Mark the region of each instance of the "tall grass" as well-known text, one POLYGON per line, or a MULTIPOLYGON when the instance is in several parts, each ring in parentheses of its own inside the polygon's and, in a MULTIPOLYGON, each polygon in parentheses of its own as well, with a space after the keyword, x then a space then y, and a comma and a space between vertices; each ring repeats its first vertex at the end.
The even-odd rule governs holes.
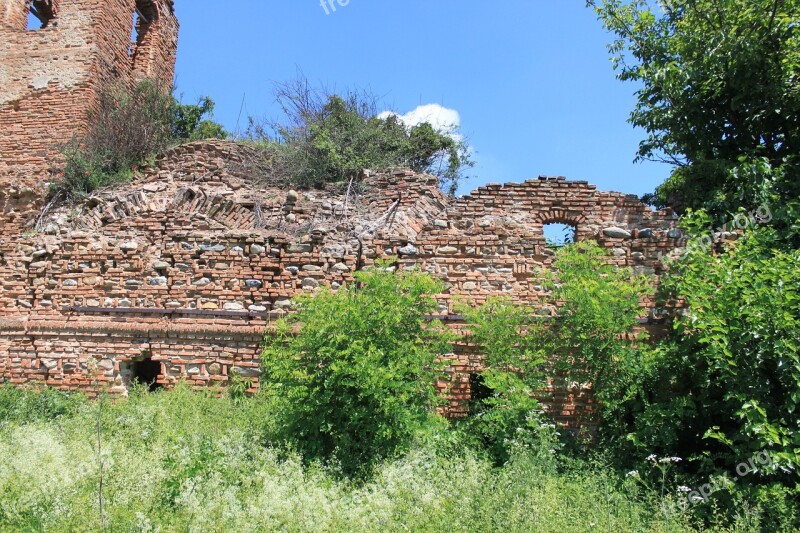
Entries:
MULTIPOLYGON (((651 496, 600 469, 559 469, 555 459, 535 453, 515 457, 501 469, 469 452, 447 443, 428 442, 378 467, 373 478, 363 484, 349 481, 327 467, 307 466, 291 451, 272 448, 263 436, 269 434, 270 406, 263 398, 242 399, 218 398, 182 387, 155 395, 135 390, 128 399, 93 401, 51 393, 21 392, 0 388, 0 531, 100 531, 105 524, 108 531, 554 531, 692 531, 687 517, 664 518, 651 496), (102 459, 103 517, 99 510, 102 459), (98 419, 101 438, 100 452, 97 446, 98 419)), ((745 523, 733 530, 749 530, 745 523)))

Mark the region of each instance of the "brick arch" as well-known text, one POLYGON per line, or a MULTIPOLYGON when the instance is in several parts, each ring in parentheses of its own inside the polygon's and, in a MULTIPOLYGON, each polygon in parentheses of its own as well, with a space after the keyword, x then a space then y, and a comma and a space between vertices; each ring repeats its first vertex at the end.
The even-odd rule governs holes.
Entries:
POLYGON ((199 188, 186 187, 179 190, 171 200, 163 198, 150 199, 143 191, 135 191, 128 194, 117 196, 92 208, 80 217, 75 227, 81 230, 96 230, 126 218, 143 216, 155 213, 205 217, 216 222, 229 229, 258 229, 258 218, 255 211, 232 201, 228 196, 217 194, 207 194, 199 188))
POLYGON ((580 212, 556 209, 546 212, 538 213, 535 218, 536 222, 542 226, 553 223, 560 223, 574 226, 576 227, 582 224, 586 221, 586 216, 580 212))

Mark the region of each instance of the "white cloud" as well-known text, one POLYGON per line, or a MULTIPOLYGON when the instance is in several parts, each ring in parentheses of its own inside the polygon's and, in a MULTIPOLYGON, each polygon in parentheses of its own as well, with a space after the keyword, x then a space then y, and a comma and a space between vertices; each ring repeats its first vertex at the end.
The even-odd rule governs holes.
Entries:
POLYGON ((428 104, 419 106, 413 110, 403 115, 390 111, 385 111, 379 114, 378 117, 384 119, 390 116, 396 116, 402 123, 408 127, 412 127, 425 122, 430 123, 433 128, 452 137, 457 140, 461 140, 463 138, 455 132, 460 126, 460 116, 457 110, 444 107, 438 104, 428 104))

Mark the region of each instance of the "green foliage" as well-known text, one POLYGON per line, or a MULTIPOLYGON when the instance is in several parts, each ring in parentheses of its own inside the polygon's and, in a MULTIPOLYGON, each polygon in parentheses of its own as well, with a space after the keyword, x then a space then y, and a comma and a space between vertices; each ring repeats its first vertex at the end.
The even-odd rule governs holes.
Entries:
POLYGON ((84 136, 67 144, 63 152, 65 157, 64 175, 62 180, 53 185, 51 193, 56 197, 71 199, 85 195, 98 188, 129 179, 132 174, 131 169, 143 163, 150 157, 165 149, 171 141, 172 97, 160 83, 144 80, 131 89, 121 85, 108 85, 99 92, 98 106, 89 113, 87 130, 84 136))
MULTIPOLYGON (((259 439, 263 423, 275 416, 269 399, 262 396, 235 401, 209 393, 194 393, 185 385, 172 391, 149 394, 142 389, 133 390, 129 397, 104 402, 101 421, 104 513, 107 531, 472 531, 694 531, 682 514, 667 521, 646 492, 635 486, 622 485, 610 469, 589 465, 559 473, 555 459, 528 454, 514 456, 504 467, 496 468, 464 449, 442 455, 431 448, 414 448, 402 458, 378 465, 372 478, 357 484, 314 466, 304 467, 298 457, 275 450, 259 439)), ((38 416, 34 391, 17 391, 21 418, 32 422, 23 424, 0 419, 0 531, 99 531, 104 529, 97 504, 101 486, 96 443, 97 404, 88 403, 54 421, 38 416)))
POLYGON ((326 183, 357 179, 364 169, 383 169, 402 166, 421 172, 430 172, 439 177, 442 186, 453 195, 465 169, 472 166, 467 145, 454 131, 441 132, 435 129, 427 122, 408 128, 395 115, 377 116, 376 98, 365 92, 351 91, 340 94, 312 89, 306 80, 301 79, 278 87, 277 99, 285 115, 285 121, 262 126, 251 120, 250 139, 258 141, 268 141, 285 152, 291 181, 296 185, 320 187, 326 183))
POLYGON ((69 200, 82 197, 100 188, 131 180, 136 168, 147 163, 150 159, 178 142, 210 137, 224 137, 225 133, 221 126, 203 118, 213 111, 214 103, 208 97, 200 99, 197 105, 184 105, 177 102, 165 85, 146 79, 130 89, 123 85, 107 85, 99 91, 98 107, 89 113, 86 133, 80 138, 74 139, 63 147, 64 165, 62 169, 62 178, 51 186, 51 197, 69 200))
MULTIPOLYGON (((613 424, 605 426, 603 445, 622 464, 633 466, 632 459, 652 454, 681 457, 680 471, 687 484, 701 484, 718 475, 736 478, 735 492, 715 494, 714 501, 729 511, 745 499, 762 507, 765 523, 784 524, 767 530, 800 526, 800 509, 796 504, 800 439, 797 411, 800 398, 800 276, 798 251, 782 249, 780 238, 774 230, 764 227, 751 230, 725 253, 713 254, 703 246, 690 247, 686 257, 674 264, 662 282, 663 305, 674 306, 673 332, 649 350, 643 350, 636 361, 620 369, 624 379, 618 382, 613 424), (736 468, 761 452, 769 455, 769 463, 742 477, 736 468)), ((711 218, 697 214, 684 218, 684 225, 693 233, 709 226, 711 218)), ((700 517, 709 510, 699 505, 696 511, 700 517)))
POLYGON ((692 381, 684 382, 684 387, 690 387, 697 411, 689 427, 709 443, 698 450, 726 450, 729 463, 718 465, 727 469, 740 458, 765 450, 770 452, 773 466, 762 475, 771 476, 786 473, 794 477, 800 464, 800 429, 796 424, 800 407, 800 271, 797 266, 800 252, 776 250, 774 231, 762 228, 750 232, 725 254, 711 255, 700 249, 691 250, 687 261, 676 264, 664 284, 666 295, 673 299, 682 298, 689 309, 674 322, 675 335, 666 346, 666 357, 679 355, 694 374, 692 381))
POLYGON ((715 211, 722 200, 730 210, 747 206, 740 203, 734 191, 765 184, 766 176, 754 176, 755 182, 741 182, 740 165, 763 159, 774 172, 785 166, 786 180, 770 184, 778 194, 798 196, 797 154, 800 149, 800 89, 800 32, 796 23, 800 15, 800 0, 673 0, 656 4, 647 0, 589 0, 604 24, 617 38, 609 47, 620 79, 639 84, 637 104, 630 117, 630 123, 647 131, 647 138, 640 144, 639 157, 662 159, 678 166, 671 179, 658 190, 657 201, 684 208, 705 206, 715 211))
POLYGON ((627 378, 626 367, 637 363, 641 355, 643 338, 634 336, 640 310, 640 300, 649 290, 648 280, 609 264, 606 252, 590 241, 565 246, 558 251, 553 270, 542 274, 543 282, 551 294, 542 304, 559 310, 556 318, 504 300, 491 300, 477 310, 463 309, 476 342, 484 351, 486 369, 482 374, 483 382, 492 392, 491 396, 475 405, 473 414, 463 423, 469 428, 468 433, 478 437, 495 461, 502 462, 520 445, 533 447, 539 438, 550 439, 542 420, 540 407, 533 395, 546 387, 545 376, 557 376, 556 386, 569 387, 591 384, 594 395, 599 401, 599 416, 605 427, 614 425, 619 406, 618 392, 627 378))
POLYGON ((172 135, 174 139, 185 140, 198 140, 214 138, 219 138, 223 139, 227 137, 227 133, 221 125, 213 121, 214 102, 209 96, 199 98, 197 104, 182 104, 176 99, 173 104, 172 135))
POLYGON ((505 299, 492 299, 479 308, 464 306, 460 310, 469 325, 473 341, 482 348, 484 370, 480 374, 480 384, 490 392, 488 397, 470 403, 470 415, 458 424, 465 435, 469 437, 476 449, 484 448, 495 464, 504 464, 516 453, 523 449, 534 448, 552 440, 553 435, 543 416, 541 406, 534 395, 544 389, 546 383, 543 368, 544 359, 540 344, 542 332, 541 325, 536 322, 530 310, 505 299))
POLYGON ((441 284, 420 273, 393 273, 384 267, 355 274, 360 285, 298 298, 298 312, 276 323, 276 334, 267 336, 267 346, 263 354, 264 377, 268 393, 275 399, 280 436, 301 451, 307 460, 336 461, 347 475, 368 473, 377 462, 405 450, 420 433, 436 425, 440 418, 435 409, 440 401, 433 386, 444 370, 439 355, 449 351, 448 336, 444 327, 436 322, 425 323, 424 316, 436 311, 437 303, 432 296, 442 290, 441 284))
POLYGON ((61 417, 74 415, 85 402, 85 397, 78 395, 70 394, 44 387, 40 390, 22 389, 0 384, 0 426, 11 423, 27 423, 51 420, 61 417))
POLYGON ((232 370, 231 372, 227 389, 228 396, 235 401, 240 401, 247 397, 248 392, 253 386, 253 380, 243 377, 238 373, 232 370))
POLYGON ((641 310, 640 302, 651 290, 651 279, 644 276, 636 276, 630 269, 613 266, 607 252, 592 241, 583 241, 559 250, 547 284, 552 291, 551 302, 559 304, 558 317, 545 332, 545 346, 555 363, 555 370, 572 381, 580 383, 591 383, 595 396, 601 403, 601 409, 611 409, 622 374, 620 370, 637 358, 645 340, 644 333, 635 334, 641 310))

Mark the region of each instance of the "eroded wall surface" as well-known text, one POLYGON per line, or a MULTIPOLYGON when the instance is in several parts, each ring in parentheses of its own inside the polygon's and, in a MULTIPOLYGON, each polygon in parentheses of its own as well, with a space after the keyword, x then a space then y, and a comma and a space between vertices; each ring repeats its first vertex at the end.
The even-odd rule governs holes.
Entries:
MULTIPOLYGON (((660 259, 680 247, 671 211, 653 211, 632 196, 597 191, 591 184, 544 177, 517 184, 488 185, 453 203, 437 189, 436 178, 401 169, 369 175, 357 186, 344 183, 324 191, 288 191, 284 185, 261 184, 248 170, 246 149, 225 141, 192 143, 173 149, 134 182, 88 199, 83 204, 51 212, 40 221, 38 233, 3 235, 7 245, 0 263, 0 373, 14 383, 40 382, 63 388, 88 388, 96 381, 124 392, 132 364, 146 357, 161 364, 160 382, 168 386, 182 379, 198 387, 224 383, 234 371, 257 382, 259 374, 259 343, 270 322, 290 309, 292 296, 324 286, 336 289, 351 281, 353 272, 382 258, 397 260, 397 268, 418 268, 444 280, 447 290, 439 296, 439 314, 458 326, 453 305, 458 298, 478 304, 491 296, 506 295, 523 302, 536 302, 544 293, 535 276, 536 270, 551 263, 554 251, 545 242, 542 226, 552 221, 576 225, 578 239, 594 239, 611 251, 614 262, 653 276, 655 284, 662 267, 660 259)), ((466 342, 453 354, 452 381, 440 385, 450 393, 453 412, 461 412, 469 395, 468 376, 480 365, 480 358, 466 342)), ((568 422, 582 406, 559 396, 560 415, 568 422)))

